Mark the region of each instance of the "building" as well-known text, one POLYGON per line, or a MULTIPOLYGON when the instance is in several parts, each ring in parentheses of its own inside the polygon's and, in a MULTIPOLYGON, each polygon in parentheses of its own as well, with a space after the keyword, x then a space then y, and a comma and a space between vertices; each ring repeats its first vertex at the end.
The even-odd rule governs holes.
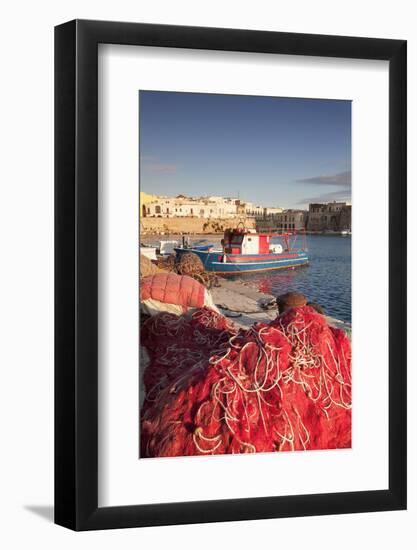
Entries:
POLYGON ((307 211, 303 210, 289 209, 283 210, 279 208, 280 212, 271 213, 268 215, 257 219, 257 227, 258 231, 286 232, 293 231, 302 231, 305 229, 307 216, 307 211))
POLYGON ((309 209, 307 221, 307 229, 310 231, 351 231, 351 205, 345 202, 337 202, 335 201, 330 203, 312 203, 309 205, 309 209))
POLYGON ((307 212, 303 210, 290 209, 286 209, 278 213, 271 215, 275 228, 281 230, 304 230, 306 222, 306 216, 307 212))
POLYGON ((264 209, 264 217, 268 218, 269 217, 273 217, 277 214, 278 214, 282 213, 284 209, 280 207, 267 207, 265 208, 264 209))
POLYGON ((141 215, 145 217, 146 215, 147 205, 154 202, 158 200, 158 196, 149 194, 142 191, 140 191, 140 209, 141 215))
POLYGON ((305 225, 305 212, 298 210, 284 210, 279 207, 266 207, 231 197, 214 196, 202 197, 188 197, 184 195, 179 195, 175 197, 147 195, 143 198, 141 192, 141 211, 143 217, 160 217, 164 218, 183 217, 194 217, 208 219, 230 219, 255 218, 257 222, 261 222, 276 229, 303 229, 305 225))
POLYGON ((245 215, 249 217, 262 217, 264 212, 264 207, 259 205, 255 205, 254 203, 250 202, 245 202, 243 204, 245 215))
POLYGON ((254 214, 257 220, 273 220, 277 214, 279 214, 283 212, 283 208, 277 207, 262 207, 258 206, 260 207, 255 207, 254 214))
POLYGON ((211 218, 224 219, 233 218, 238 216, 238 200, 233 198, 225 198, 216 196, 195 198, 182 195, 176 197, 157 197, 157 200, 146 204, 142 214, 148 217, 162 217, 166 218, 179 217, 196 217, 209 219, 211 218))

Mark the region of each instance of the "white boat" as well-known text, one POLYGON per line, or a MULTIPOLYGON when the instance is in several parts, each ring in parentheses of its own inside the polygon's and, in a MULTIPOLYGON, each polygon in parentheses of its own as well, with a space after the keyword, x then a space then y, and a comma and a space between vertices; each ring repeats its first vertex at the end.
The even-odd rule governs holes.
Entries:
POLYGON ((179 241, 177 240, 162 240, 160 241, 159 242, 159 254, 163 256, 173 254, 174 252, 174 248, 179 246, 179 241))
POLYGON ((140 254, 150 259, 151 260, 157 260, 157 258, 156 254, 157 248, 153 246, 140 246, 140 254))
POLYGON ((174 253, 174 250, 179 244, 178 240, 160 240, 160 241, 146 245, 142 244, 140 247, 140 253, 152 260, 156 260, 158 256, 168 256, 174 253))

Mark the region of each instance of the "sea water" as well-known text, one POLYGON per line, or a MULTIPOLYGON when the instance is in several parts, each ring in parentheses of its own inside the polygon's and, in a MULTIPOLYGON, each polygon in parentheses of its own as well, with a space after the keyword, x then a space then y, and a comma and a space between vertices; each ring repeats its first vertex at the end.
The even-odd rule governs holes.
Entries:
MULTIPOLYGON (((236 277, 256 286, 261 291, 276 296, 291 291, 295 291, 303 293, 309 301, 319 303, 324 309, 326 314, 347 322, 351 323, 351 236, 307 235, 306 239, 310 264, 308 266, 289 269, 284 269, 262 273, 257 273, 236 277)), ((301 246, 302 240, 292 246, 301 246)), ((279 239, 272 239, 272 242, 280 242, 279 239)))

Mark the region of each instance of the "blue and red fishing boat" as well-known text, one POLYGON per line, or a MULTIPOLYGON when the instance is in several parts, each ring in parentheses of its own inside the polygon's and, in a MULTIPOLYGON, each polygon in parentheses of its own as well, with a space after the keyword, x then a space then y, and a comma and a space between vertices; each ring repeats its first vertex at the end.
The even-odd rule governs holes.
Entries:
POLYGON ((197 255, 203 263, 206 270, 221 275, 233 275, 267 271, 286 268, 293 268, 307 265, 309 261, 306 246, 296 249, 290 244, 290 239, 298 237, 296 232, 286 233, 258 233, 254 230, 242 228, 226 229, 221 243, 222 247, 217 250, 214 246, 196 247, 186 245, 174 249, 177 255, 191 252, 197 255), (279 242, 272 242, 273 237, 278 238, 279 242))

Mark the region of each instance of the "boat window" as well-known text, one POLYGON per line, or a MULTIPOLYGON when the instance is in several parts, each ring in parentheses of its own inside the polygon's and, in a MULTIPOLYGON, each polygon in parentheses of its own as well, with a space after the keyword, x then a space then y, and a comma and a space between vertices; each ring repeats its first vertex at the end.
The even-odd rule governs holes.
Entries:
POLYGON ((232 245, 233 244, 239 245, 242 244, 243 238, 243 236, 241 235, 233 235, 231 241, 232 245))

